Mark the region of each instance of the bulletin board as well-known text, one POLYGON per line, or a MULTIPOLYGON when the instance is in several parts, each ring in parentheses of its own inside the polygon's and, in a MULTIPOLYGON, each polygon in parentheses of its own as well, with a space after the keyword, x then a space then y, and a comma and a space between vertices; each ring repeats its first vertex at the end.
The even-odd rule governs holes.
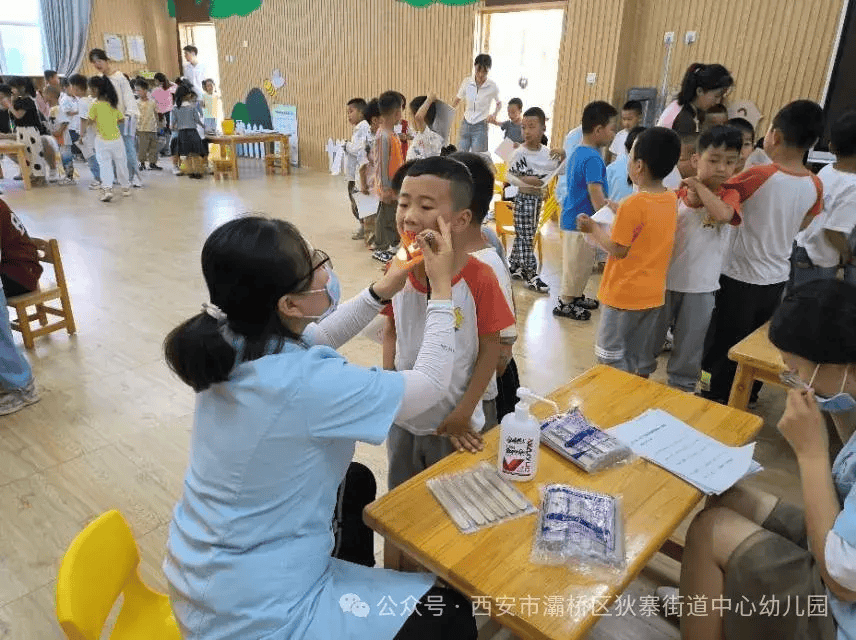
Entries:
POLYGON ((105 51, 109 59, 115 61, 121 61, 125 60, 124 43, 123 39, 120 35, 109 33, 104 33, 104 37, 105 51))
POLYGON ((147 63, 145 48, 145 44, 143 36, 139 35, 126 35, 128 55, 129 61, 143 63, 147 63))

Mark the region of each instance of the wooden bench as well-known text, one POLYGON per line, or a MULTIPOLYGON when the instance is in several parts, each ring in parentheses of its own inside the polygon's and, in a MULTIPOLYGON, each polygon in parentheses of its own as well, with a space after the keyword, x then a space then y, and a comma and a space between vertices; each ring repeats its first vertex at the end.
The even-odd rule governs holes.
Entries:
POLYGON ((779 376, 786 367, 777 348, 768 339, 769 322, 755 331, 731 348, 728 353, 729 358, 737 363, 737 369, 730 393, 728 405, 745 411, 748 405, 753 385, 756 380, 782 386, 779 376))

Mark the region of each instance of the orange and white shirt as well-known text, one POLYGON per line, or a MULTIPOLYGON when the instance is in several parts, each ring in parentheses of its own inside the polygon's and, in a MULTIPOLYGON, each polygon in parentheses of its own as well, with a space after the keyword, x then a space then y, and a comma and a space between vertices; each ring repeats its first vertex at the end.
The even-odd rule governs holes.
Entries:
MULTIPOLYGON (((515 324, 515 319, 491 267, 471 256, 465 266, 452 281, 452 299, 455 316, 455 363, 449 390, 436 406, 412 419, 395 424, 416 435, 433 435, 444 419, 452 412, 463 397, 470 383, 478 356, 480 336, 500 332, 515 324)), ((394 318, 397 337, 395 365, 398 371, 413 369, 424 337, 429 290, 411 273, 403 290, 394 296, 392 304, 384 309, 383 314, 394 318)), ((471 428, 477 432, 483 429, 485 421, 483 410, 479 401, 471 419, 471 428)))
POLYGON ((725 256, 722 273, 735 280, 756 285, 769 285, 787 282, 789 275, 792 244, 806 215, 818 216, 823 206, 823 188, 820 179, 812 173, 794 174, 775 164, 753 167, 727 181, 724 186, 739 191, 742 203, 742 224, 731 230, 730 246, 725 256))
POLYGON ((639 192, 628 197, 620 204, 612 226, 611 239, 618 244, 630 247, 627 256, 621 259, 609 256, 598 294, 601 302, 613 308, 624 310, 642 310, 660 307, 665 303, 666 278, 672 254, 677 224, 677 197, 674 191, 669 190, 661 193, 639 192))

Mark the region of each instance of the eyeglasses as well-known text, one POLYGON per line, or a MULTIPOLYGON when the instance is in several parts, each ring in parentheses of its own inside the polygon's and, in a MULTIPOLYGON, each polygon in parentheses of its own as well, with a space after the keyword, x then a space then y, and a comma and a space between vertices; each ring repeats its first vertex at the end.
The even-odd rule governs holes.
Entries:
POLYGON ((311 258, 312 267, 308 274, 303 277, 298 279, 294 283, 289 289, 300 288, 300 285, 313 277, 314 273, 319 269, 327 265, 332 269, 333 265, 332 260, 326 252, 318 249, 314 249, 311 258))

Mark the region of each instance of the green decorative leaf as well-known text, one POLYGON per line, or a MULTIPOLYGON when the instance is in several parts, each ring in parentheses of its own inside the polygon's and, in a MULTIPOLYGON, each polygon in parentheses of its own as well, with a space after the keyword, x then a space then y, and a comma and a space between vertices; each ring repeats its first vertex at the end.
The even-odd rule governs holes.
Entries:
POLYGON ((231 115, 232 119, 236 121, 240 121, 246 124, 250 124, 250 116, 249 111, 246 104, 242 102, 239 102, 234 105, 231 115))
POLYGON ((233 16, 246 16, 261 7, 262 0, 211 0, 209 14, 211 18, 227 18, 233 16))
POLYGON ((169 17, 174 18, 176 17, 176 11, 175 4, 174 0, 167 0, 167 5, 169 17))
POLYGON ((399 0, 416 7, 426 7, 436 3, 452 6, 459 6, 477 3, 479 0, 399 0))

